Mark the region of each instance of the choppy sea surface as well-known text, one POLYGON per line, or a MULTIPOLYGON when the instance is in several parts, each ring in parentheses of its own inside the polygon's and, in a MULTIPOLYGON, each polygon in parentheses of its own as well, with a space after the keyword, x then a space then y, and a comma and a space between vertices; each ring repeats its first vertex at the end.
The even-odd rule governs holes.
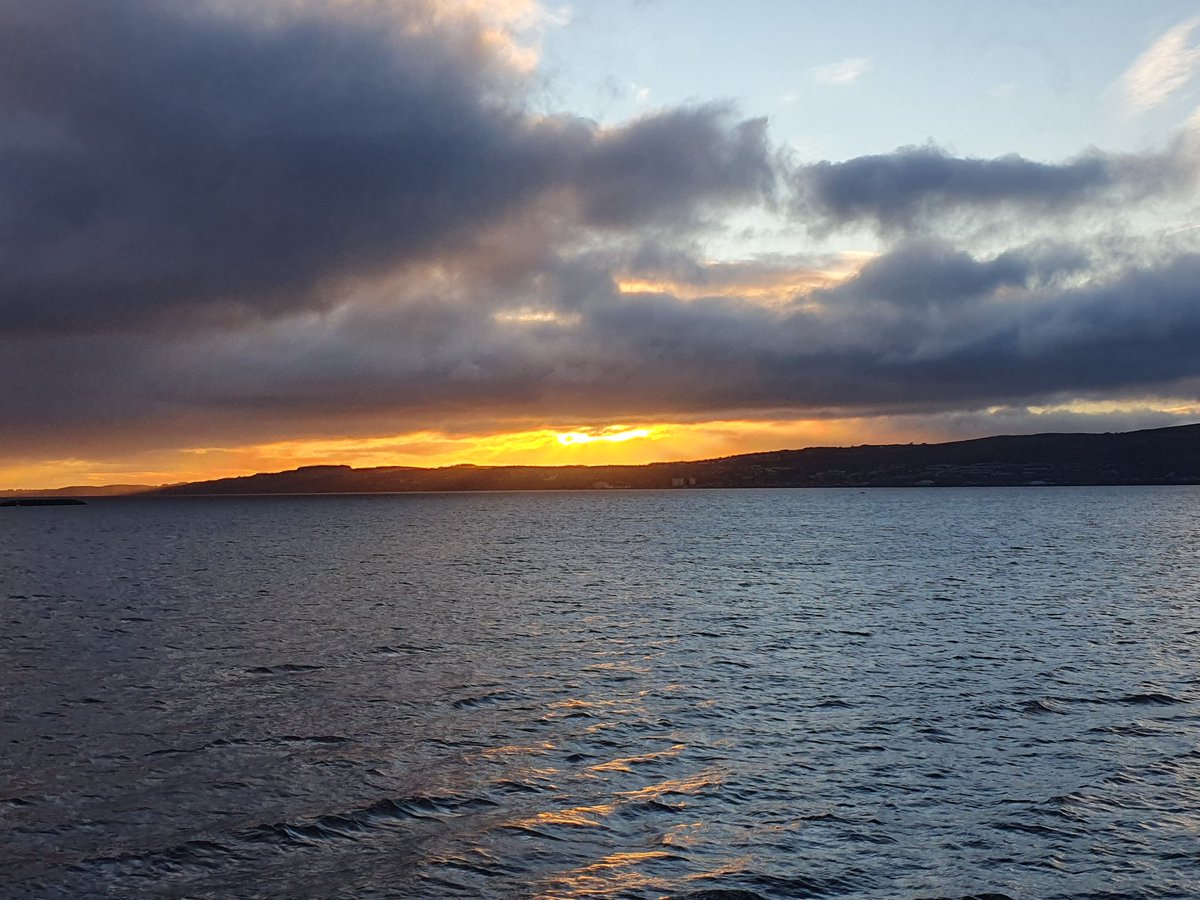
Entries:
POLYGON ((85 507, 0 509, 0 896, 329 897, 396 898, 1195 897, 1200 891, 1200 489, 1183 487, 620 492, 96 501, 85 507))

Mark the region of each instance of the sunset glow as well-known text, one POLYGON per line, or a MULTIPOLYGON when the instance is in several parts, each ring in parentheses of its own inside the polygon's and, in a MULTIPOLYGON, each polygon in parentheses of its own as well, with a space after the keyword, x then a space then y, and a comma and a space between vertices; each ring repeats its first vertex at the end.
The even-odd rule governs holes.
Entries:
POLYGON ((702 459, 781 449, 873 443, 932 442, 1010 432, 1015 418, 1033 417, 1039 431, 1083 430, 1113 413, 1152 423, 1185 422, 1200 414, 1200 406, 1175 397, 1146 403, 1077 402, 1014 410, 1001 405, 947 427, 930 428, 918 417, 819 419, 735 419, 695 422, 651 422, 579 426, 553 426, 482 433, 423 430, 386 436, 285 441, 239 446, 186 448, 104 458, 58 459, 14 465, 0 471, 0 490, 22 488, 34 484, 46 487, 117 484, 154 485, 237 476, 313 465, 340 464, 362 467, 393 466, 440 467, 464 464, 557 466, 572 465, 637 465, 664 461, 702 459))
POLYGON ((1196 897, 1200 711, 1200 10, 1196 0, 25 0, 0 0, 0 642, 5 897, 673 898, 1196 897))
POLYGON ((478 435, 425 431, 370 438, 280 442, 229 448, 212 447, 143 454, 132 467, 120 460, 56 460, 44 466, 32 465, 14 470, 11 483, 0 483, 0 489, 39 483, 49 487, 119 483, 156 484, 182 480, 199 480, 333 463, 363 467, 386 466, 438 467, 470 463, 481 465, 592 465, 640 464, 669 460, 715 457, 777 448, 842 443, 871 429, 863 423, 812 420, 779 422, 746 420, 693 423, 655 423, 567 428, 546 428, 478 435))
POLYGON ((954 20, 920 28, 901 6, 755 4, 717 15, 712 4, 433 0, 210 0, 100 4, 66 0, 0 13, 0 32, 14 42, 1 76, 0 196, 7 197, 0 271, 0 489, 122 483, 160 484, 319 464, 383 466, 631 464, 830 444, 926 441, 1051 429, 1113 431, 1188 423, 1200 416, 1200 229, 1200 119, 1193 104, 1200 68, 1195 10, 1174 2, 1090 12, 1025 3, 1005 13, 1015 33, 1047 35, 1031 55, 1004 43, 981 55, 976 40, 995 26, 987 5, 963 5, 954 20), (79 20, 91 23, 94 53, 74 42, 79 20))
POLYGON ((652 437, 656 431, 662 429, 640 428, 626 428, 622 426, 609 426, 598 430, 561 432, 557 434, 557 439, 560 444, 568 447, 574 445, 601 442, 619 443, 652 437))
POLYGON ((815 291, 835 285, 852 277, 877 254, 871 252, 856 251, 843 253, 827 265, 806 267, 781 261, 708 261, 700 269, 700 276, 691 281, 646 275, 626 275, 617 279, 617 290, 623 294, 665 294, 684 300, 693 300, 705 297, 726 297, 775 306, 786 305, 805 300, 815 291))

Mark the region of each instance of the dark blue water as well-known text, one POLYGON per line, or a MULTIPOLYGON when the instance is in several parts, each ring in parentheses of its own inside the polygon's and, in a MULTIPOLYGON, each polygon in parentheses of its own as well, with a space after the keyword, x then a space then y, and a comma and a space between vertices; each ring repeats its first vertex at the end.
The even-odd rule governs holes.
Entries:
POLYGON ((354 897, 710 897, 921 897, 1196 897, 1200 878, 1200 491, 1196 488, 653 492, 109 501, 83 507, 0 509, 0 893, 5 896, 354 897))

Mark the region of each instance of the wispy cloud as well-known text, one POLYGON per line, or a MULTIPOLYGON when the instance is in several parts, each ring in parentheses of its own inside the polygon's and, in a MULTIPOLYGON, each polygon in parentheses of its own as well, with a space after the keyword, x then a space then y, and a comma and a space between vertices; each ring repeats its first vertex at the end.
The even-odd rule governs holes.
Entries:
POLYGON ((838 62, 814 67, 811 71, 814 80, 820 84, 841 86, 853 84, 871 68, 871 59, 862 57, 844 59, 838 62))
POLYGON ((1200 25, 1200 18, 1192 18, 1173 27, 1166 32, 1129 67, 1120 80, 1121 89, 1128 106, 1137 113, 1160 105, 1173 93, 1185 85, 1200 67, 1200 46, 1192 40, 1193 34, 1200 25))

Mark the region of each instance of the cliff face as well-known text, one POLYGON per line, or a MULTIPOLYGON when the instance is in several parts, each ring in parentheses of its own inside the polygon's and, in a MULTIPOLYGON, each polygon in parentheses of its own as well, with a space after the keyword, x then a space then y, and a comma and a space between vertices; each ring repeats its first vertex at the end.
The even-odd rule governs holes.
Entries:
POLYGON ((774 451, 711 460, 631 466, 501 467, 457 466, 435 469, 396 467, 357 469, 346 466, 313 466, 290 471, 171 486, 151 493, 159 495, 273 494, 645 488, 952 486, 1148 484, 1200 484, 1200 424, 1117 434, 1049 434, 997 437, 930 445, 890 445, 774 451))

